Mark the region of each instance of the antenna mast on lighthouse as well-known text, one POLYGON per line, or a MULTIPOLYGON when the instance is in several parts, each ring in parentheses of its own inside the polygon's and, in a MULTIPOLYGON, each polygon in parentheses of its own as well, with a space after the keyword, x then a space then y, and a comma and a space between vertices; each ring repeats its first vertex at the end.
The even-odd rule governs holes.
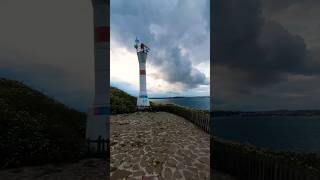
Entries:
POLYGON ((139 63, 139 67, 140 87, 139 96, 137 99, 137 106, 138 110, 150 109, 150 104, 148 99, 146 87, 146 63, 147 55, 150 50, 146 45, 142 43, 136 38, 134 47, 136 48, 139 63))

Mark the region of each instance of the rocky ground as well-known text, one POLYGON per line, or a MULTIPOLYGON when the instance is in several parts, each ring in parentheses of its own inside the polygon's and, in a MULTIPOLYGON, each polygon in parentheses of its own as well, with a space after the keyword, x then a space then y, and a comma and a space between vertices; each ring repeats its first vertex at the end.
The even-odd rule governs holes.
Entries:
MULTIPOLYGON (((3 180, 109 180, 106 174, 105 165, 106 162, 98 159, 89 159, 87 160, 82 160, 77 163, 62 165, 50 165, 31 167, 24 167, 0 171, 0 179, 3 180)), ((214 172, 214 180, 235 180, 225 175, 218 172, 214 172)))
POLYGON ((209 135, 181 117, 165 112, 139 112, 128 115, 118 115, 112 116, 110 123, 111 123, 111 156, 111 179, 142 179, 163 179, 167 180, 174 179, 185 179, 204 180, 209 179, 210 171, 210 140, 209 135))

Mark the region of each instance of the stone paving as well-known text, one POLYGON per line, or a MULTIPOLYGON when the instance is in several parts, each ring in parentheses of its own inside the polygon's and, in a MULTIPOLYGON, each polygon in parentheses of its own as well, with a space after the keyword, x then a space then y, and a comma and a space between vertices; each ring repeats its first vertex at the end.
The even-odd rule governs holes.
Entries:
POLYGON ((131 114, 115 115, 111 117, 110 123, 111 127, 110 151, 111 180, 118 179, 125 179, 129 180, 140 179, 169 180, 173 179, 182 180, 206 180, 210 178, 210 140, 209 135, 181 117, 165 112, 139 112, 131 114))
MULTIPOLYGON (((0 180, 34 180, 105 180, 124 179, 128 180, 141 179, 146 180, 150 179, 167 180, 173 179, 188 180, 190 179, 203 180, 209 179, 210 169, 210 142, 209 135, 199 129, 189 122, 178 116, 169 113, 161 112, 155 113, 147 112, 141 113, 117 115, 111 117, 111 130, 112 132, 110 145, 111 149, 110 157, 111 163, 111 176, 109 179, 106 169, 106 161, 99 159, 86 159, 70 164, 50 164, 39 166, 15 168, 0 171, 0 180)), ((235 180, 229 176, 215 171, 211 179, 218 180, 235 180)))

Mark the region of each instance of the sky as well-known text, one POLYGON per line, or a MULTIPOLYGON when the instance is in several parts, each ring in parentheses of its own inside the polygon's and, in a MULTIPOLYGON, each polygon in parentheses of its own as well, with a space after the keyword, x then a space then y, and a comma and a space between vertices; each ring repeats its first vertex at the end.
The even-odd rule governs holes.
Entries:
MULTIPOLYGON (((91 0, 0 0, 0 77, 21 81, 28 85, 69 106, 85 112, 92 103, 94 94, 93 16, 91 0)), ((138 61, 133 46, 136 35, 152 49, 147 64, 147 84, 149 96, 204 95, 209 95, 209 78, 210 74, 209 59, 209 11, 208 0, 200 0, 196 3, 192 0, 159 0, 155 1, 141 0, 129 1, 111 0, 111 84, 124 90, 135 96, 138 92, 138 61)))
MULTIPOLYGON (((209 0, 161 0, 156 1, 140 0, 133 1, 111 0, 111 83, 133 95, 138 94, 138 62, 133 45, 136 36, 152 49, 147 61, 147 85, 149 96, 209 95, 209 80, 212 79, 214 105, 215 109, 236 110, 308 109, 320 109, 319 99, 320 95, 320 37, 319 10, 320 4, 319 0, 234 0, 212 1, 212 19, 209 18, 209 0), (209 67, 209 40, 211 36, 214 41, 214 49, 213 58, 209 67), (209 31, 210 23, 213 27, 211 35, 209 31)), ((93 22, 91 2, 87 0, 1 0, 0 5, 0 77, 22 81, 27 84, 64 103, 79 110, 86 111, 93 99, 94 76, 93 69, 93 22)))
POLYGON ((126 0, 112 0, 110 5, 111 11, 110 23, 111 31, 110 76, 111 84, 136 96, 138 95, 139 89, 139 66, 136 52, 134 47, 134 42, 136 37, 147 45, 152 51, 148 54, 146 72, 148 97, 154 97, 185 96, 209 96, 210 86, 210 11, 209 0, 159 0, 155 1, 145 0, 128 1, 126 0))
POLYGON ((214 1, 212 12, 215 25, 212 30, 214 38, 214 49, 212 65, 213 94, 214 106, 215 109, 233 110, 264 110, 287 109, 320 109, 320 74, 320 23, 319 19, 320 15, 320 1, 312 0, 285 0, 281 1, 275 0, 244 0, 240 1, 234 0, 225 0, 223 1, 214 1))
POLYGON ((93 67, 94 62, 93 55, 93 20, 91 4, 90 0, 30 0, 26 1, 22 0, 0 0, 0 77, 21 81, 30 86, 76 109, 86 112, 93 99, 93 76, 94 78, 93 67))

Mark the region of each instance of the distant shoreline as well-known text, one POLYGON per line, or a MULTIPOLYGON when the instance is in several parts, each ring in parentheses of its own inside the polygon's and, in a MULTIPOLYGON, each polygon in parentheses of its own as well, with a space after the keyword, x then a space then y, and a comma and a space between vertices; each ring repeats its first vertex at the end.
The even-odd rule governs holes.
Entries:
MULTIPOLYGON (((259 117, 264 116, 270 117, 287 116, 320 116, 320 109, 302 109, 292 110, 288 109, 268 110, 255 110, 257 111, 251 110, 246 111, 236 110, 225 110, 215 109, 213 112, 215 117, 236 116, 254 117, 259 116, 259 117)), ((202 109, 202 108, 190 106, 190 103, 181 103, 182 101, 180 103, 180 99, 190 99, 190 100, 198 98, 211 98, 208 96, 197 96, 191 97, 176 96, 172 97, 156 97, 148 98, 152 101, 153 100, 157 100, 162 101, 160 100, 168 101, 167 104, 173 104, 177 105, 191 108, 202 109)), ((205 109, 208 110, 210 109, 205 109)))
POLYGON ((261 111, 223 111, 217 110, 215 111, 214 112, 216 117, 223 116, 246 116, 246 117, 250 116, 254 117, 255 116, 270 116, 274 117, 283 116, 320 116, 320 110, 279 110, 261 111))

